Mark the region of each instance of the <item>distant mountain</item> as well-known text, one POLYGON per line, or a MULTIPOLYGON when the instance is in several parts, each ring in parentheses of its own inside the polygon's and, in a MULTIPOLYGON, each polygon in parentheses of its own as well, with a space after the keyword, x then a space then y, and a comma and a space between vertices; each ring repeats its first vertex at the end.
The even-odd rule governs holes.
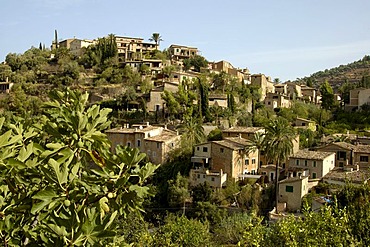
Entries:
POLYGON ((370 76, 370 56, 366 54, 363 58, 357 61, 350 63, 346 65, 341 65, 337 67, 314 73, 307 77, 302 78, 295 81, 304 84, 308 84, 312 83, 312 87, 319 87, 326 79, 335 91, 344 83, 347 82, 350 84, 358 84, 365 79, 370 76))

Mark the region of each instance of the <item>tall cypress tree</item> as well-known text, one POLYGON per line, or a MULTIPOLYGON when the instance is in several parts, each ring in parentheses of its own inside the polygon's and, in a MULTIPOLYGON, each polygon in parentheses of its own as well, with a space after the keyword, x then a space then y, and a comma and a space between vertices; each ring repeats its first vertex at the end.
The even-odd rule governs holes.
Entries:
POLYGON ((199 88, 200 106, 200 115, 204 117, 205 118, 205 122, 209 122, 211 120, 211 116, 209 110, 209 92, 208 87, 204 81, 201 80, 203 79, 198 78, 199 84, 199 88))
POLYGON ((55 44, 55 48, 57 49, 59 47, 58 38, 57 30, 55 30, 55 42, 54 40, 55 44))

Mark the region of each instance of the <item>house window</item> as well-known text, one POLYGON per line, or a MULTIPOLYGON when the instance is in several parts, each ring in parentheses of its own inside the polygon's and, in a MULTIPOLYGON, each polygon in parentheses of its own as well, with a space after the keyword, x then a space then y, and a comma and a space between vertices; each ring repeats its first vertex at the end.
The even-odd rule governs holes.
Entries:
POLYGON ((203 147, 203 152, 208 152, 208 148, 207 147, 203 147))
POLYGON ((131 143, 129 142, 127 142, 127 147, 131 147, 131 143))
POLYGON ((199 149, 201 148, 197 147, 197 151, 201 150, 199 149))
POLYGON ((317 174, 316 173, 312 173, 312 178, 315 179, 317 178, 317 174))
POLYGON ((342 151, 338 151, 337 154, 337 160, 344 159, 345 161, 346 157, 346 152, 342 151))
POLYGON ((203 175, 203 178, 207 177, 205 176, 207 175, 203 175))
POLYGON ((296 165, 299 166, 299 160, 297 158, 296 163, 296 165))
POLYGON ((197 178, 200 179, 200 174, 199 175, 198 173, 197 178))
POLYGON ((313 161, 313 167, 316 167, 316 161, 313 161))
POLYGON ((256 164, 256 162, 255 158, 252 158, 252 164, 256 164))
POLYGON ((161 148, 160 147, 160 143, 157 143, 157 149, 161 148))
POLYGON ((307 166, 307 162, 308 163, 306 159, 305 161, 305 166, 307 166))
POLYGON ((249 159, 245 159, 245 165, 249 165, 249 159))
POLYGON ((293 192, 293 186, 286 185, 286 187, 285 191, 288 192, 293 192))
POLYGON ((153 151, 152 156, 152 157, 156 157, 156 152, 153 151))
POLYGON ((220 152, 223 153, 224 152, 224 148, 220 148, 220 152))
POLYGON ((368 156, 360 156, 360 162, 368 162, 368 156))
POLYGON ((141 140, 137 140, 137 146, 140 147, 141 145, 141 140))
POLYGON ((212 176, 211 181, 215 181, 215 178, 213 177, 212 176))

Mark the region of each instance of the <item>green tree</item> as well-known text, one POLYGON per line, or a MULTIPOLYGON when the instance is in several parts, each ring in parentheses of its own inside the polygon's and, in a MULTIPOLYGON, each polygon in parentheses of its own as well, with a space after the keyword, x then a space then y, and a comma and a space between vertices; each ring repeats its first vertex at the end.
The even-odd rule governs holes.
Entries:
POLYGON ((182 176, 181 176, 179 172, 174 180, 167 181, 169 186, 168 189, 168 202, 170 206, 175 207, 181 206, 185 205, 185 202, 190 199, 190 193, 188 187, 189 187, 189 183, 188 179, 182 176))
POLYGON ((200 102, 200 116, 202 116, 203 117, 205 122, 209 122, 211 119, 211 117, 209 107, 209 89, 206 81, 204 77, 200 78, 198 78, 199 96, 198 102, 200 102))
POLYGON ((328 81, 326 81, 320 85, 320 92, 322 97, 321 101, 322 99, 321 107, 326 110, 329 110, 334 107, 335 103, 334 95, 333 90, 328 81))
POLYGON ((68 246, 105 245, 109 242, 119 241, 115 238, 118 225, 118 216, 124 217, 131 212, 136 212, 140 209, 145 197, 149 194, 149 190, 144 184, 148 177, 155 171, 156 167, 150 164, 138 164, 146 157, 138 151, 117 146, 114 156, 110 151, 110 143, 103 132, 111 123, 107 120, 110 109, 101 109, 96 105, 88 107, 88 93, 82 94, 68 89, 64 92, 55 92, 49 96, 52 101, 44 103, 44 115, 33 124, 25 123, 21 121, 4 125, 4 118, 0 118, 0 198, 1 218, 0 231, 3 245, 18 246, 30 244, 37 246, 68 246))
POLYGON ((177 217, 172 216, 167 219, 165 224, 159 228, 157 232, 154 233, 153 240, 152 244, 149 246, 159 246, 170 247, 174 246, 193 247, 200 246, 204 247, 208 246, 212 246, 208 225, 204 224, 197 220, 187 219, 185 216, 177 217))
POLYGON ((164 91, 161 96, 164 101, 166 105, 166 108, 168 112, 169 116, 170 119, 173 120, 175 119, 175 115, 179 113, 180 108, 180 104, 179 103, 174 96, 172 92, 165 90, 164 91))
POLYGON ((275 183, 276 203, 275 201, 276 210, 277 212, 278 197, 279 193, 278 192, 279 170, 280 165, 285 162, 293 150, 293 142, 296 135, 294 130, 286 119, 279 117, 274 119, 266 126, 265 143, 265 152, 267 160, 274 162, 276 166, 275 173, 275 183))
POLYGON ((200 69, 206 67, 208 65, 208 61, 202 56, 198 55, 196 55, 184 60, 184 66, 187 67, 192 66, 194 67, 194 71, 199 72, 200 72, 200 69))
POLYGON ((259 161, 258 167, 260 168, 262 164, 261 157, 261 152, 265 152, 266 147, 265 134, 266 133, 256 132, 251 140, 248 140, 248 144, 246 147, 246 151, 247 153, 254 152, 258 152, 258 163, 259 161))
POLYGON ((215 141, 222 140, 222 130, 218 128, 217 128, 213 130, 209 133, 209 134, 207 138, 208 141, 215 141))
POLYGON ((212 83, 216 91, 217 90, 222 90, 222 94, 224 94, 225 90, 226 87, 228 83, 230 78, 228 74, 226 72, 222 71, 218 74, 214 74, 213 76, 213 80, 212 83))
POLYGON ((193 203, 195 204, 198 202, 207 202, 211 200, 212 192, 212 190, 209 184, 209 183, 206 182, 204 183, 199 184, 191 189, 192 193, 193 203))
POLYGON ((182 146, 183 150, 185 151, 192 152, 194 145, 198 144, 204 141, 205 141, 206 137, 204 133, 204 129, 202 125, 200 120, 194 117, 188 117, 186 118, 185 118, 179 129, 182 134, 181 138, 182 146))

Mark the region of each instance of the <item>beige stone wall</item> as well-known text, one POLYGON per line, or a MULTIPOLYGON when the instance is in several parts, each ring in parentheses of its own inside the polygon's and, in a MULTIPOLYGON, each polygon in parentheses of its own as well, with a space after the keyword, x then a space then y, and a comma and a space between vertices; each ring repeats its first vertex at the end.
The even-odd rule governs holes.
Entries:
POLYGON ((194 156, 199 157, 211 157, 211 143, 203 143, 205 144, 200 144, 196 146, 194 152, 194 156))
POLYGON ((366 153, 360 153, 356 152, 354 155, 354 164, 359 166, 360 169, 368 169, 370 166, 370 154, 366 153), (367 160, 366 162, 366 158, 367 156, 367 160))
POLYGON ((135 147, 135 137, 134 133, 128 133, 123 135, 120 133, 106 133, 108 137, 112 144, 112 150, 114 150, 114 149, 117 145, 128 146, 128 144, 129 142, 131 147, 135 147))
POLYGON ((153 91, 153 89, 150 93, 150 101, 147 102, 147 110, 151 112, 155 112, 156 111, 156 107, 158 104, 159 108, 159 111, 162 111, 163 107, 164 101, 161 97, 161 96, 163 92, 159 91, 153 91))
POLYGON ((313 173, 317 174, 316 175, 316 178, 320 178, 324 176, 331 170, 334 168, 335 160, 335 155, 333 152, 333 154, 327 157, 323 160, 305 159, 301 159, 293 158, 289 159, 289 167, 298 167, 304 169, 308 169, 309 171, 310 179, 313 178, 313 173), (297 160, 299 161, 299 165, 297 165, 297 160))
POLYGON ((210 173, 209 171, 202 169, 192 169, 191 168, 189 177, 191 186, 197 186, 198 184, 202 184, 206 181, 211 187, 216 188, 220 188, 224 185, 226 184, 227 176, 228 175, 222 172, 214 173, 210 173))
POLYGON ((370 102, 370 89, 364 89, 360 91, 359 90, 358 99, 358 106, 361 106, 365 104, 369 104, 370 102))
POLYGON ((259 166, 258 163, 259 165, 258 152, 260 151, 256 150, 258 151, 247 153, 249 154, 245 154, 244 159, 244 169, 243 173, 248 172, 246 173, 250 173, 257 174, 259 166))
POLYGON ((295 211, 301 209, 302 197, 308 193, 308 177, 306 177, 301 180, 297 180, 290 182, 279 183, 279 202, 286 202, 287 204, 287 209, 291 211, 295 211), (293 188, 293 192, 288 192, 286 187, 288 186, 292 186, 293 188))
POLYGON ((231 166, 234 157, 233 156, 233 150, 227 148, 216 143, 212 143, 211 154, 212 157, 211 162, 211 166, 212 170, 216 170, 218 171, 222 169, 224 172, 228 174, 232 177, 232 164, 231 166))
POLYGON ((245 165, 244 164, 244 160, 242 160, 242 155, 240 155, 238 150, 233 150, 229 148, 227 148, 216 143, 212 143, 212 149, 211 153, 212 157, 211 162, 211 166, 212 170, 216 170, 218 171, 222 169, 224 172, 228 174, 229 178, 232 178, 236 180, 238 179, 238 175, 243 173, 245 165))
POLYGON ((162 164, 164 160, 164 143, 157 142, 151 141, 145 141, 145 153, 147 154, 150 161, 155 164, 162 164))
POLYGON ((359 106, 359 92, 363 89, 354 89, 350 91, 350 100, 349 105, 352 106, 359 106))
POLYGON ((347 165, 347 161, 349 166, 350 164, 351 151, 349 151, 347 150, 332 144, 324 147, 319 148, 318 151, 334 152, 336 153, 335 164, 336 167, 345 166, 347 165), (344 152, 346 153, 346 157, 345 159, 337 156, 337 152, 339 151, 344 152))

